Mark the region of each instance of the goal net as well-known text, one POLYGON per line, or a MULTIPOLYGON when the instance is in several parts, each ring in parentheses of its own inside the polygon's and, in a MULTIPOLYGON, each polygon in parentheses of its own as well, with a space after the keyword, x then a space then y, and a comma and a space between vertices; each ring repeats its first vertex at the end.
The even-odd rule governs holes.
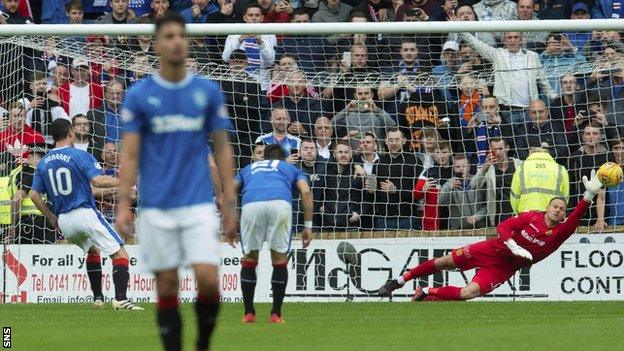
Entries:
MULTIPOLYGON (((410 236, 493 236, 496 224, 521 210, 532 209, 531 194, 569 197, 570 208, 575 205, 584 189, 580 178, 609 160, 624 165, 624 48, 621 23, 598 21, 594 30, 591 21, 563 21, 564 26, 529 21, 534 31, 510 32, 505 28, 521 28, 517 22, 503 23, 429 23, 399 23, 366 25, 366 16, 355 12, 348 23, 331 33, 331 24, 302 24, 274 28, 269 34, 256 25, 237 25, 243 36, 207 25, 190 26, 188 70, 220 83, 231 121, 230 141, 234 149, 237 170, 261 158, 264 144, 280 143, 289 155, 288 161, 302 168, 309 178, 314 198, 314 231, 316 239, 396 238, 410 236), (522 162, 537 151, 547 162, 543 183, 528 185, 522 180, 513 181, 514 172, 522 174, 522 162)), ((48 128, 55 118, 72 119, 79 147, 93 154, 108 175, 117 176, 123 129, 118 113, 125 91, 135 82, 159 70, 152 34, 145 34, 145 25, 112 25, 107 29, 78 26, 80 35, 58 35, 53 26, 27 35, 4 34, 0 26, 0 172, 9 196, 2 197, 3 241, 10 244, 52 244, 64 240, 25 199, 12 207, 9 201, 29 191, 29 170, 53 144, 48 128)), ((583 222, 581 232, 616 231, 624 218, 624 187, 620 185, 600 194, 583 222)), ((98 208, 113 223, 117 200, 115 192, 97 192, 98 208)), ((293 233, 303 228, 303 215, 296 195, 293 204, 293 233)), ((303 265, 322 259, 319 255, 292 258, 303 265)), ((72 30, 66 24, 61 32, 72 30)))

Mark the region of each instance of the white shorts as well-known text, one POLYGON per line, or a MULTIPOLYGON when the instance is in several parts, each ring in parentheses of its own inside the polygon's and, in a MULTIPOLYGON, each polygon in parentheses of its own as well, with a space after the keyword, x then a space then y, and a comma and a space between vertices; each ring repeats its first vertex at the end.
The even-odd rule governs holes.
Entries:
POLYGON ((191 206, 169 209, 158 209, 154 208, 140 209, 138 214, 137 225, 138 242, 140 249, 141 257, 146 268, 153 272, 158 272, 168 270, 182 266, 191 266, 197 264, 219 265, 220 221, 214 204, 201 204, 191 206))
POLYGON ((288 253, 290 249, 292 220, 292 206, 289 202, 282 200, 271 200, 248 203, 242 207, 240 223, 241 239, 241 246, 244 254, 248 254, 251 251, 258 251, 262 249, 263 242, 267 242, 271 250, 280 253, 288 253))
POLYGON ((58 220, 59 228, 66 239, 70 242, 77 245, 83 249, 85 253, 93 246, 99 249, 103 255, 109 256, 117 252, 124 243, 122 238, 104 218, 104 217, 98 210, 90 208, 77 208, 67 213, 59 215, 58 220))

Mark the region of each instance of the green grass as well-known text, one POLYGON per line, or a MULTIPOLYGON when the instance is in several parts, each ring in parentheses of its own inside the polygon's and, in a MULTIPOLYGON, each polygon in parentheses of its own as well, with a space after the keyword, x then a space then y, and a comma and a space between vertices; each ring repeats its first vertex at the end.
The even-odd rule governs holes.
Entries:
MULTIPOLYGON (((408 350, 412 351, 465 350, 624 350, 624 302, 514 302, 428 303, 330 303, 285 304, 284 311, 285 325, 271 325, 266 322, 270 305, 258 304, 258 322, 254 325, 241 325, 242 305, 223 304, 220 321, 213 343, 213 350, 309 350, 320 351, 343 350, 408 350)), ((88 305, 51 304, 47 305, 0 305, 0 326, 12 326, 14 350, 85 350, 89 351, 110 350, 160 350, 160 344, 156 334, 154 306, 149 304, 145 311, 90 310, 88 305)), ((185 350, 192 350, 195 328, 193 306, 188 304, 183 306, 185 350)))

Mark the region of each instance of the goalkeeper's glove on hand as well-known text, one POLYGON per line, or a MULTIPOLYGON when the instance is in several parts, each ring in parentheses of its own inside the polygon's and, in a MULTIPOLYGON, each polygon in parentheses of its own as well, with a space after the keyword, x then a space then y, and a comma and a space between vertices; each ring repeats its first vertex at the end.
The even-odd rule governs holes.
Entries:
POLYGON ((583 176, 582 179, 585 189, 583 196, 585 200, 591 203, 593 199, 602 187, 603 185, 598 178, 595 170, 592 170, 590 179, 588 180, 587 176, 583 176))
POLYGON ((527 259, 532 261, 534 259, 533 258, 530 252, 520 246, 512 239, 507 239, 509 240, 505 241, 505 245, 509 248, 513 255, 527 259))

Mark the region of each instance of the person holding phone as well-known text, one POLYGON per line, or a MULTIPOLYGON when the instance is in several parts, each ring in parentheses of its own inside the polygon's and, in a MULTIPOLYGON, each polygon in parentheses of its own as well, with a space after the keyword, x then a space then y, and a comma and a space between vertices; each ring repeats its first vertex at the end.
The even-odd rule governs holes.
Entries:
POLYGON ((293 6, 291 5, 290 0, 276 0, 275 2, 272 0, 259 0, 258 3, 262 9, 263 16, 262 23, 285 23, 290 22, 293 10, 293 6))

